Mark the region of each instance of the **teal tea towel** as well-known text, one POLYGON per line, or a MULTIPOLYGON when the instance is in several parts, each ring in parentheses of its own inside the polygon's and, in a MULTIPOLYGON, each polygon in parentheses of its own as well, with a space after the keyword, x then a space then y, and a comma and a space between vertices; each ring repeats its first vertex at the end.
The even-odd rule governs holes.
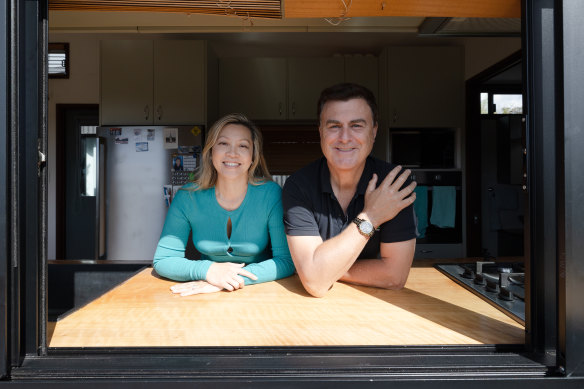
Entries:
POLYGON ((455 228, 456 200, 456 188, 453 186, 434 186, 433 191, 432 208, 430 220, 431 224, 441 228, 455 228))
POLYGON ((417 224, 418 238, 424 238, 426 230, 428 226, 428 188, 425 186, 417 186, 414 191, 416 194, 416 199, 414 203, 414 211, 417 218, 417 224))

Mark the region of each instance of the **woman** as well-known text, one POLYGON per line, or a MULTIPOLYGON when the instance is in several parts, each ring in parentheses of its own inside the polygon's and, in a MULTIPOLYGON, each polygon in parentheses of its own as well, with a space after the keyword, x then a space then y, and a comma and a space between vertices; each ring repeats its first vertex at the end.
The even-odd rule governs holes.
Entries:
POLYGON ((173 286, 170 290, 183 296, 200 293, 208 293, 224 290, 233 291, 246 285, 269 281, 290 276, 295 270, 287 245, 284 229, 280 187, 272 181, 262 154, 262 135, 252 122, 241 114, 231 114, 220 119, 211 127, 202 155, 202 167, 194 183, 188 184, 179 190, 171 203, 154 257, 153 265, 159 275, 178 281, 194 281, 173 286), (201 260, 187 260, 184 255, 188 237, 191 229, 193 233, 193 243, 201 255, 201 260))

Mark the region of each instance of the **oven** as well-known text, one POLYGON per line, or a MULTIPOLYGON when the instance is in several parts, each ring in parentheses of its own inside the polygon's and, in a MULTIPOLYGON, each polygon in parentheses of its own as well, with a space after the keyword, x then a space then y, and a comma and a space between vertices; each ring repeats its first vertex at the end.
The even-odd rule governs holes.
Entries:
POLYGON ((461 170, 413 170, 411 178, 417 182, 416 193, 417 197, 414 206, 417 220, 418 234, 416 241, 416 247, 415 258, 459 258, 465 256, 464 233, 462 174, 461 170))

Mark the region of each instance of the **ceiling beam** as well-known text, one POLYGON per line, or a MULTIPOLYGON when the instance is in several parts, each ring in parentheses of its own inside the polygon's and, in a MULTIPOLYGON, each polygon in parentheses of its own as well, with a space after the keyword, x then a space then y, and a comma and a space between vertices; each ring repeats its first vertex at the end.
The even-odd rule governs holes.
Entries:
POLYGON ((284 0, 284 18, 317 18, 350 17, 399 16, 434 17, 475 17, 498 18, 519 18, 521 14, 521 0, 317 0, 284 0))

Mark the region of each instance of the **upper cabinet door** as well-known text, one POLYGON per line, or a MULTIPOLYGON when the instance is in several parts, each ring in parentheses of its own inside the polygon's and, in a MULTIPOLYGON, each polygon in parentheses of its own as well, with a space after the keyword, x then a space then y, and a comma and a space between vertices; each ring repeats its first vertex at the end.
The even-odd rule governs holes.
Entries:
POLYGON ((230 113, 241 113, 254 120, 281 120, 286 119, 286 58, 226 58, 219 61, 219 112, 221 116, 230 113))
POLYGON ((463 57, 462 47, 391 47, 387 49, 387 83, 389 111, 388 110, 389 127, 461 127, 464 119, 464 92, 463 57))
POLYGON ((362 55, 345 56, 345 81, 347 82, 359 84, 369 89, 374 95, 379 103, 378 93, 379 87, 379 63, 378 58, 372 55, 363 56, 362 55))
POLYGON ((165 125, 170 124, 198 124, 205 123, 206 117, 206 84, 205 80, 206 68, 206 46, 204 41, 175 40, 156 40, 154 44, 154 100, 153 123, 165 125))
POLYGON ((321 91, 325 88, 344 81, 344 59, 341 57, 328 57, 326 58, 294 58, 288 60, 288 86, 289 90, 288 113, 288 119, 311 120, 317 120, 317 105, 321 91))
POLYGON ((154 112, 153 105, 153 42, 149 40, 109 40, 101 42, 100 58, 101 62, 100 73, 101 82, 100 101, 100 124, 105 125, 131 125, 152 124, 154 112))

